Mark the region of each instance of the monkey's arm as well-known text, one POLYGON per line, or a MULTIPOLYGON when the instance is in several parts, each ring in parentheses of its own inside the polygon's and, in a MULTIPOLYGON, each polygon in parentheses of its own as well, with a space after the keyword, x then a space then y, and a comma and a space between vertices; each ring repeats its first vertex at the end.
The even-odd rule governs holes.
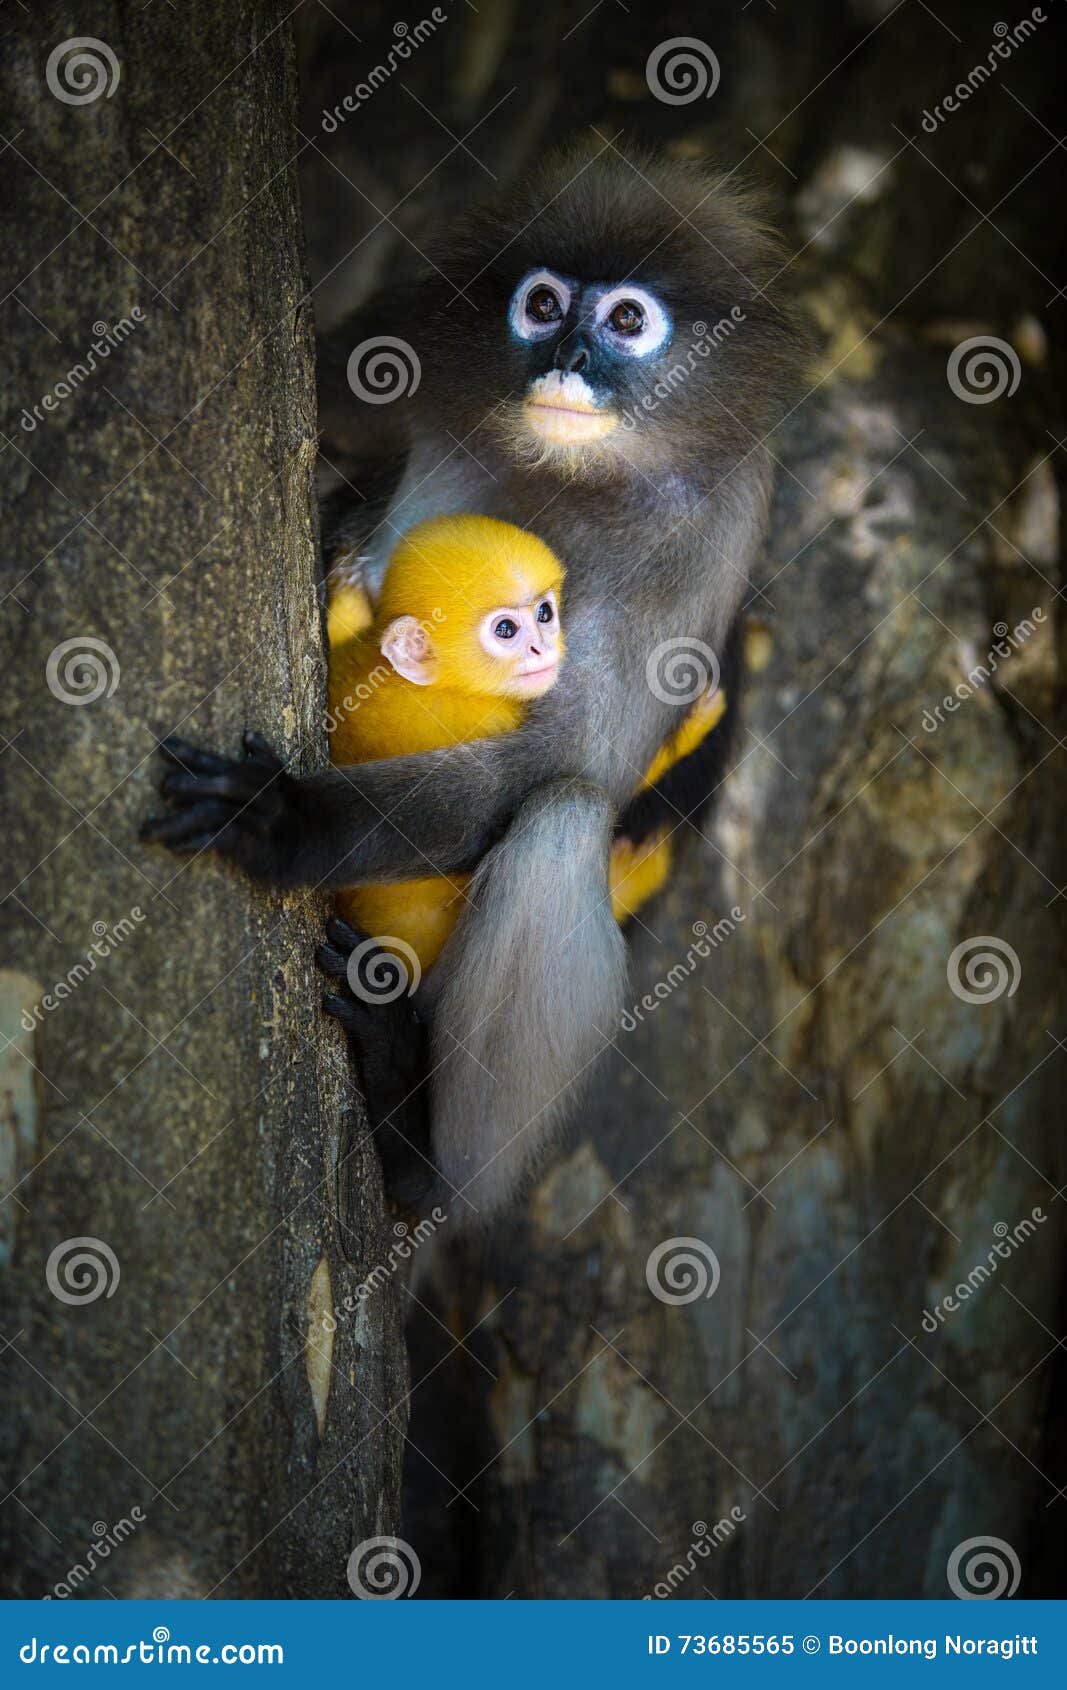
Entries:
POLYGON ((253 875, 276 885, 344 886, 472 869, 503 832, 525 796, 544 783, 576 777, 603 788, 616 808, 627 799, 679 712, 644 684, 648 642, 635 617, 611 612, 599 604, 573 620, 567 663, 560 683, 533 706, 524 722, 513 732, 428 752, 330 769, 297 780, 258 734, 245 735, 245 758, 234 760, 170 739, 162 748, 167 767, 160 788, 174 809, 146 824, 141 836, 183 852, 216 848, 253 875))
POLYGON ((472 869, 502 834, 525 796, 546 783, 577 778, 601 788, 617 811, 626 803, 665 737, 679 725, 679 707, 649 680, 648 665, 658 654, 689 641, 723 643, 758 536, 763 500, 758 465, 728 505, 724 497, 705 507, 707 545, 693 545, 694 523, 688 522, 680 543, 661 545, 638 580, 630 568, 616 581, 608 558, 595 580, 572 578, 567 661, 559 684, 532 707, 524 723, 511 733, 437 750, 294 778, 259 734, 245 735, 243 760, 221 757, 172 739, 162 747, 169 766, 160 788, 174 810, 146 823, 141 836, 183 852, 215 848, 257 877, 279 886, 337 886, 472 869))
POLYGON ((331 887, 472 869, 501 834, 523 796, 545 781, 582 773, 579 734, 558 729, 542 716, 511 733, 429 752, 293 778, 261 735, 245 734, 243 759, 219 756, 172 738, 160 746, 167 767, 160 788, 173 807, 169 814, 148 819, 141 831, 142 839, 164 843, 182 854, 215 848, 254 876, 280 886, 310 885, 331 887))

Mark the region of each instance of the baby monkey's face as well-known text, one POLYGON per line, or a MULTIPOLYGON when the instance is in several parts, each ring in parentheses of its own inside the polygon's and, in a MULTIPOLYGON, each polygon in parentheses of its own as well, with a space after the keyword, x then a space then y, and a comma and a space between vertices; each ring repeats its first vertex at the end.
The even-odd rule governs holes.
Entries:
POLYGON ((554 589, 549 589, 522 605, 497 608, 484 617, 478 626, 478 638, 483 651, 501 666, 500 693, 525 698, 539 696, 551 688, 557 677, 561 652, 561 628, 557 597, 554 589))

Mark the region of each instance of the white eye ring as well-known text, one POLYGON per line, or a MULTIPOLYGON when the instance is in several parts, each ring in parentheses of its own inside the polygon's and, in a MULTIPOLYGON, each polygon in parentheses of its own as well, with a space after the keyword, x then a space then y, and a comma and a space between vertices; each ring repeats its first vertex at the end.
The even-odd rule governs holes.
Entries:
POLYGON ((524 340, 531 341, 545 338, 558 332, 569 310, 571 301, 571 290, 561 278, 546 270, 529 272, 520 283, 513 296, 509 311, 509 323, 514 333, 524 340), (537 286, 547 286, 558 298, 561 311, 560 318, 552 322, 542 324, 531 319, 527 314, 526 307, 530 295, 537 286))
POLYGON ((596 309, 596 324, 609 335, 613 350, 634 357, 644 357, 657 350, 665 343, 671 332, 671 322, 665 310, 651 293, 638 286, 624 284, 609 291, 599 300, 596 309), (645 315, 645 327, 636 335, 624 335, 613 329, 608 319, 618 304, 631 301, 639 306, 645 315))

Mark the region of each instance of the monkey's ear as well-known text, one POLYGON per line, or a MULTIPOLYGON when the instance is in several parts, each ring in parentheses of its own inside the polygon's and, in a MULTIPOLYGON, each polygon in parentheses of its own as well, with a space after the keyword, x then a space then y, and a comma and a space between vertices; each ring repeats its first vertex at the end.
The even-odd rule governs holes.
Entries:
POLYGON ((433 679, 432 667, 433 647, 425 628, 412 615, 397 617, 387 626, 380 643, 380 650, 399 675, 418 685, 430 685, 433 679))

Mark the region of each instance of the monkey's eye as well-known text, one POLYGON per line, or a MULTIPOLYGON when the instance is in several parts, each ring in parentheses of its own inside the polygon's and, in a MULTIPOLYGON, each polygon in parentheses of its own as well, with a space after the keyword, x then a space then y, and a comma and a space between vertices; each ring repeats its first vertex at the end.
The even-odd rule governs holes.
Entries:
POLYGON ((552 604, 548 600, 544 600, 538 607, 536 620, 540 624, 549 624, 553 621, 554 613, 552 604))
POLYGON ((545 284, 533 289, 526 299, 526 314, 534 322, 545 324, 561 320, 563 315, 560 300, 554 291, 545 284))
POLYGON ((639 334, 645 326, 646 320, 644 312, 638 304, 631 300, 624 300, 614 307, 608 319, 613 329, 621 335, 630 336, 639 334))
POLYGON ((652 293, 632 283, 606 290, 599 300, 596 309, 596 321, 612 351, 631 357, 645 357, 661 349, 670 338, 671 322, 666 310, 652 293))
POLYGON ((493 626, 493 635, 502 640, 512 640, 519 632, 517 624, 510 618, 502 616, 493 626))
POLYGON ((571 291, 565 280, 546 270, 529 273, 520 283, 513 296, 509 310, 509 319, 512 329, 521 339, 529 341, 541 339, 555 334, 566 317, 571 301, 571 291))

